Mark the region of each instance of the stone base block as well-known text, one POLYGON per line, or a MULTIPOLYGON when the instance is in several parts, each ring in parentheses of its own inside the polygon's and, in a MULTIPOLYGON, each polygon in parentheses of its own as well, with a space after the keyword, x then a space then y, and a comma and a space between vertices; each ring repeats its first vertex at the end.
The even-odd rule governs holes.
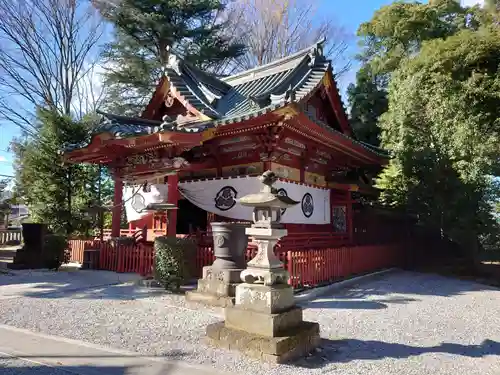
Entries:
POLYGON ((278 284, 270 286, 259 284, 250 284, 244 283, 236 286, 236 297, 235 304, 244 309, 271 314, 287 311, 295 305, 294 296, 292 287, 286 284, 278 284))
POLYGON ((240 282, 240 277, 241 269, 234 269, 220 270, 216 269, 211 266, 207 266, 203 268, 203 278, 198 280, 197 290, 186 293, 186 300, 191 301, 198 302, 213 306, 224 307, 234 305, 235 289, 240 282))
POLYGON ((185 297, 187 301, 201 303, 212 306, 220 307, 224 307, 233 306, 234 302, 234 297, 223 296, 213 295, 215 294, 204 293, 194 290, 195 291, 190 291, 186 293, 185 297))
POLYGON ((223 281, 215 280, 199 279, 198 282, 197 291, 201 293, 212 294, 212 295, 230 297, 235 297, 235 289, 237 284, 233 283, 226 283, 223 281))
POLYGON ((208 343, 214 346, 226 349, 234 350, 238 350, 249 356, 266 362, 275 363, 285 363, 304 356, 320 345, 319 324, 311 322, 303 322, 299 325, 283 333, 285 335, 278 337, 268 337, 226 327, 223 322, 218 322, 207 326, 207 331, 208 343))
POLYGON ((270 314, 243 309, 237 306, 233 307, 227 307, 225 310, 225 327, 242 330, 247 332, 259 335, 274 337, 282 335, 282 332, 285 332, 294 327, 299 325, 303 320, 302 307, 294 307, 287 311, 276 314, 270 314))
POLYGON ((240 277, 242 269, 218 269, 211 266, 204 266, 203 269, 202 278, 205 280, 212 280, 217 281, 228 284, 231 283, 241 283, 241 279, 240 277))

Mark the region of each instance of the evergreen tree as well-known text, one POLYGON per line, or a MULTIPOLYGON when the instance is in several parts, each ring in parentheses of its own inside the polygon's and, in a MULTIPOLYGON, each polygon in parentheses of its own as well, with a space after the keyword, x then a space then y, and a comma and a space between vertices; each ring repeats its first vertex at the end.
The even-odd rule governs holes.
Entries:
MULTIPOLYGON (((96 187, 99 182, 99 178, 96 167, 87 165, 76 165, 65 163, 62 155, 66 145, 80 143, 85 139, 89 127, 89 123, 72 121, 69 117, 58 114, 54 110, 38 109, 37 114, 39 131, 37 137, 26 140, 15 140, 12 144, 12 149, 15 155, 16 187, 16 194, 21 197, 30 210, 31 219, 35 222, 46 223, 56 233, 88 233, 90 229, 97 228, 96 218, 88 218, 84 211, 97 201, 97 191, 96 187)), ((104 199, 112 193, 110 187, 103 190, 104 199)))
POLYGON ((383 7, 376 12, 370 21, 363 23, 358 29, 361 51, 357 59, 362 63, 362 67, 356 77, 356 82, 348 88, 348 98, 351 110, 351 119, 356 133, 361 140, 378 145, 378 135, 380 131, 377 125, 379 117, 387 110, 387 86, 394 71, 398 69, 404 59, 418 54, 423 42, 431 40, 445 38, 455 34, 461 30, 469 28, 477 28, 484 13, 479 10, 473 12, 463 7, 455 0, 433 0, 426 4, 417 2, 411 3, 399 1, 383 7))
POLYGON ((404 60, 401 66, 393 75, 389 88, 389 110, 381 117, 382 145, 392 152, 393 158, 378 180, 378 185, 382 190, 382 200, 389 205, 404 206, 418 215, 420 221, 441 229, 443 233, 462 245, 469 253, 472 259, 477 259, 479 241, 498 229, 492 215, 492 203, 499 200, 498 187, 493 176, 500 176, 500 41, 500 31, 491 27, 486 27, 478 30, 464 30, 446 39, 437 39, 424 44, 419 54, 412 58, 404 60))
POLYGON ((351 109, 350 114, 350 121, 357 139, 379 147, 380 142, 379 138, 380 130, 377 124, 379 117, 388 110, 388 104, 387 93, 385 87, 385 82, 381 81, 377 76, 371 73, 369 69, 365 67, 360 69, 356 75, 356 84, 350 84, 347 89, 348 102, 351 109))
POLYGON ((107 47, 105 55, 109 68, 105 76, 105 83, 109 90, 107 104, 108 110, 122 114, 137 115, 143 108, 162 75, 162 70, 167 63, 170 51, 174 51, 192 64, 205 70, 220 72, 229 61, 243 53, 243 45, 231 43, 231 37, 225 34, 225 22, 220 21, 220 15, 224 8, 223 2, 219 0, 122 0, 115 3, 107 1, 97 1, 96 5, 104 17, 115 25, 115 38, 107 47))

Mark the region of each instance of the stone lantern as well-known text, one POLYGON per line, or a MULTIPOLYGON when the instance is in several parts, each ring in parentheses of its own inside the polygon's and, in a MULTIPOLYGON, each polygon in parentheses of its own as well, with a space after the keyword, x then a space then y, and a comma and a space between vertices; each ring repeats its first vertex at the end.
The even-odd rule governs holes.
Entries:
POLYGON ((260 177, 263 187, 259 193, 247 195, 239 200, 241 205, 253 207, 253 225, 245 231, 258 246, 258 251, 254 259, 249 262, 246 269, 241 272, 242 283, 236 286, 235 306, 225 307, 225 321, 209 325, 206 332, 210 343, 218 347, 237 349, 250 356, 267 362, 282 363, 301 357, 316 348, 320 342, 318 323, 303 321, 302 308, 295 305, 293 289, 288 283, 289 274, 283 267, 283 263, 274 255, 274 247, 279 239, 287 235, 287 231, 280 223, 282 211, 300 203, 288 197, 279 195, 273 185, 278 179, 273 172, 267 171, 260 177))
POLYGON ((251 227, 246 230, 246 234, 253 237, 253 241, 258 247, 258 251, 255 257, 248 263, 247 268, 241 274, 241 280, 248 284, 259 283, 266 285, 271 285, 279 283, 286 284, 290 275, 283 267, 283 263, 278 259, 274 253, 274 247, 281 238, 287 235, 287 231, 281 223, 281 212, 300 203, 286 196, 277 195, 277 191, 272 185, 277 181, 277 177, 272 171, 268 171, 258 178, 263 184, 262 190, 258 193, 245 196, 240 199, 239 203, 244 206, 253 207, 253 223, 251 227))

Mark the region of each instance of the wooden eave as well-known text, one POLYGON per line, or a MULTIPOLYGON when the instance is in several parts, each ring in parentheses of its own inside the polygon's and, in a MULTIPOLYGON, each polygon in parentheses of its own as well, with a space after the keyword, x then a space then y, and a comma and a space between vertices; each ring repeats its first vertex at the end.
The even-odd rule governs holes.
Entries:
POLYGON ((345 134, 349 136, 353 136, 353 132, 343 105, 336 82, 330 68, 330 70, 326 72, 324 77, 322 81, 322 85, 324 89, 329 102, 333 110, 342 130, 345 134))
POLYGON ((299 111, 295 117, 284 122, 284 126, 300 134, 305 137, 322 144, 333 150, 337 151, 357 161, 362 165, 383 165, 387 163, 387 159, 360 144, 347 136, 332 129, 326 129, 310 119, 310 118, 299 111))
POLYGON ((102 133, 94 136, 91 142, 87 147, 75 150, 65 153, 64 157, 67 162, 76 163, 84 162, 89 163, 101 163, 105 164, 110 162, 118 157, 163 148, 177 147, 186 150, 190 149, 201 144, 209 139, 213 136, 213 129, 208 131, 198 132, 186 132, 164 131, 151 134, 124 138, 115 138, 111 133, 102 133))

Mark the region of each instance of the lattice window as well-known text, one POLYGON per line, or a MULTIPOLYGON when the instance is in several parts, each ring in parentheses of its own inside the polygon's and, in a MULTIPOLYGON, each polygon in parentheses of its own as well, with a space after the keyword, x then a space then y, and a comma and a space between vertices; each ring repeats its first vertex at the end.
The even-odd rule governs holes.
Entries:
POLYGON ((346 206, 336 206, 334 207, 333 208, 333 223, 334 231, 340 233, 345 233, 347 230, 347 217, 346 213, 347 209, 346 206))

